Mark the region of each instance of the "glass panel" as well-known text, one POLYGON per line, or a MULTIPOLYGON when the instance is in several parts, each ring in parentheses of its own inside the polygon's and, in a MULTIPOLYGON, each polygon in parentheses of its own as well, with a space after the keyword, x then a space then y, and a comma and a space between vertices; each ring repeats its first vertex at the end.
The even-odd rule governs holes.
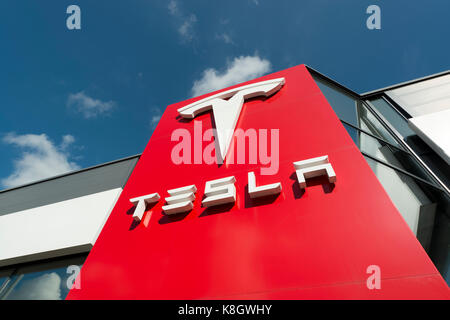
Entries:
POLYGON ((4 270, 0 270, 0 300, 4 293, 7 289, 10 283, 10 276, 12 275, 13 271, 13 269, 8 269, 4 270))
POLYGON ((446 194, 435 188, 416 179, 410 177, 368 157, 364 157, 392 200, 394 204, 430 257, 439 271, 447 282, 450 283, 450 275, 449 271, 450 265, 450 221, 449 217, 450 213, 450 200, 446 194))
POLYGON ((415 159, 408 153, 385 142, 379 140, 348 125, 344 124, 344 126, 360 150, 373 157, 409 172, 434 184, 435 183, 415 159))
POLYGON ((409 127, 406 120, 388 103, 382 98, 378 98, 370 101, 370 102, 376 110, 380 112, 387 121, 405 138, 415 135, 414 131, 409 127))
POLYGON ((356 101, 357 108, 358 112, 358 127, 364 130, 389 142, 394 145, 395 145, 399 148, 403 148, 397 141, 373 114, 367 108, 361 101, 356 101))
POLYGON ((358 126, 356 107, 355 102, 357 100, 350 95, 346 93, 341 89, 325 80, 313 74, 313 77, 319 87, 321 91, 332 107, 340 119, 350 123, 356 126, 358 126))
POLYGON ((69 266, 77 270, 81 270, 81 266, 86 256, 73 258, 27 265, 19 268, 11 277, 10 283, 1 297, 2 300, 60 300, 65 299, 72 285, 75 272, 71 269, 68 269, 69 266))
POLYGON ((361 101, 344 92, 343 90, 321 78, 317 76, 313 76, 320 89, 340 119, 369 132, 376 136, 388 141, 392 144, 397 145, 400 149, 401 147, 392 135, 387 130, 367 108, 361 101))

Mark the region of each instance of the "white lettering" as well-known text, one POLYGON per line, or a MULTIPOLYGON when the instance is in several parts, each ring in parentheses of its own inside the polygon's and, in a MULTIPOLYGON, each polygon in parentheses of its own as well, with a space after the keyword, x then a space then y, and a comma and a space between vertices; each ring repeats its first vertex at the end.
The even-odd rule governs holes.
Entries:
POLYGON ((133 219, 138 222, 141 221, 147 205, 151 203, 157 202, 160 198, 159 194, 157 193, 154 193, 146 195, 130 199, 129 201, 135 205, 136 205, 135 211, 134 211, 133 215, 133 219))
POLYGON ((280 193, 282 188, 281 183, 277 183, 261 186, 256 187, 256 180, 254 172, 249 172, 248 175, 248 188, 249 196, 252 198, 256 198, 280 193))
MULTIPOLYGON (((230 176, 225 178, 205 182, 205 197, 202 202, 203 207, 209 207, 236 202, 236 189, 235 184, 236 180, 234 176, 230 176)), ((306 186, 305 179, 323 175, 327 175, 330 183, 336 182, 336 175, 333 168, 329 162, 328 156, 322 156, 292 163, 296 170, 297 179, 300 186, 303 190, 306 186)), ((164 213, 170 215, 188 211, 193 209, 193 203, 197 189, 195 185, 191 185, 184 187, 168 190, 170 196, 165 198, 167 204, 161 207, 164 213)), ((280 182, 270 184, 261 186, 256 186, 256 178, 253 171, 248 172, 248 191, 250 198, 255 198, 278 194, 282 191, 282 186, 280 182)), ((141 221, 146 208, 147 204, 157 202, 160 198, 158 192, 134 198, 128 200, 136 206, 133 216, 134 221, 141 221)))
POLYGON ((166 197, 165 200, 167 203, 167 205, 163 206, 162 209, 168 215, 186 212, 193 209, 193 200, 195 200, 195 196, 194 193, 198 190, 194 184, 189 186, 173 189, 167 191, 170 195, 170 197, 166 197))
POLYGON ((236 180, 234 176, 230 176, 232 177, 228 177, 211 181, 207 181, 205 185, 205 194, 206 198, 202 201, 203 207, 209 207, 229 203, 235 202, 236 198, 236 189, 234 184, 236 180))
POLYGON ((334 183, 336 180, 336 175, 330 163, 329 164, 328 156, 320 156, 322 157, 313 158, 306 160, 294 162, 294 166, 296 170, 296 173, 299 184, 302 189, 306 188, 306 183, 305 179, 320 176, 326 174, 330 183, 334 183))

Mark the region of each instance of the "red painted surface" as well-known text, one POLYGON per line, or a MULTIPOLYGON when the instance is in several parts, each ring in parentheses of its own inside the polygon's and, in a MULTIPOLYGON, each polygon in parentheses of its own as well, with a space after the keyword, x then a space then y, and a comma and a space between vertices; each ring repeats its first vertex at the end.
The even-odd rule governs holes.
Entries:
MULTIPOLYGON (((198 98, 168 106, 163 116, 81 271, 81 289, 71 291, 67 299, 214 299, 218 298, 247 299, 340 299, 450 298, 448 287, 402 218, 304 66, 299 66, 253 80, 247 83, 281 77, 286 77, 286 84, 278 93, 266 99, 254 99, 244 104, 237 128, 280 128, 280 170, 276 176, 259 176, 259 165, 175 165, 170 160, 171 149, 177 142, 170 142, 170 133, 177 128, 185 128, 193 133, 193 121, 178 120, 176 110, 198 98), (186 186, 194 183, 198 189, 193 212, 170 219, 161 212, 163 200, 148 210, 140 224, 133 226, 130 198, 156 192, 165 198, 168 189, 186 186), (326 179, 316 178, 309 181, 305 193, 301 192, 295 179, 293 162, 327 154, 338 177, 334 187, 326 183, 326 179), (233 207, 206 209, 200 206, 206 181, 232 175, 236 176, 237 200, 233 207), (281 182, 283 189, 279 197, 261 201, 250 200, 246 192, 247 173, 255 169, 258 184, 281 182), (368 265, 378 265, 381 269, 381 290, 369 290, 366 285, 368 265)), ((211 127, 211 111, 195 118, 203 123, 203 131, 211 127)))

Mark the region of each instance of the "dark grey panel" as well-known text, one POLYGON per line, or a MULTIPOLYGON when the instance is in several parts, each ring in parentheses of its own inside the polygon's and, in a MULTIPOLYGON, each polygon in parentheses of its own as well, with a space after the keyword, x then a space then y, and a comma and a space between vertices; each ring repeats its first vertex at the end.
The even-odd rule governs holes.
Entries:
POLYGON ((2 215, 45 205, 71 199, 124 186, 127 180, 138 160, 139 156, 132 157, 112 162, 49 179, 0 192, 0 215, 2 215))

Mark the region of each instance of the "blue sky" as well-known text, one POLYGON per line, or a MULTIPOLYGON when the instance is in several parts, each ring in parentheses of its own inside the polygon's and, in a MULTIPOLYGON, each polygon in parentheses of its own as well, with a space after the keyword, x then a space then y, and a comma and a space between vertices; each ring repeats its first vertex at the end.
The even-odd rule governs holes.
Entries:
POLYGON ((160 116, 167 105, 188 98, 197 93, 218 88, 303 63, 312 67, 358 92, 363 92, 449 69, 449 58, 450 2, 439 0, 420 2, 407 1, 321 0, 301 1, 245 0, 235 1, 201 0, 63 1, 47 1, 3 0, 0 6, 0 189, 68 171, 91 166, 142 152, 160 116), (368 30, 366 26, 366 7, 375 3, 381 7, 381 30, 368 30), (81 9, 81 30, 68 30, 66 26, 66 7, 76 3, 81 9))

